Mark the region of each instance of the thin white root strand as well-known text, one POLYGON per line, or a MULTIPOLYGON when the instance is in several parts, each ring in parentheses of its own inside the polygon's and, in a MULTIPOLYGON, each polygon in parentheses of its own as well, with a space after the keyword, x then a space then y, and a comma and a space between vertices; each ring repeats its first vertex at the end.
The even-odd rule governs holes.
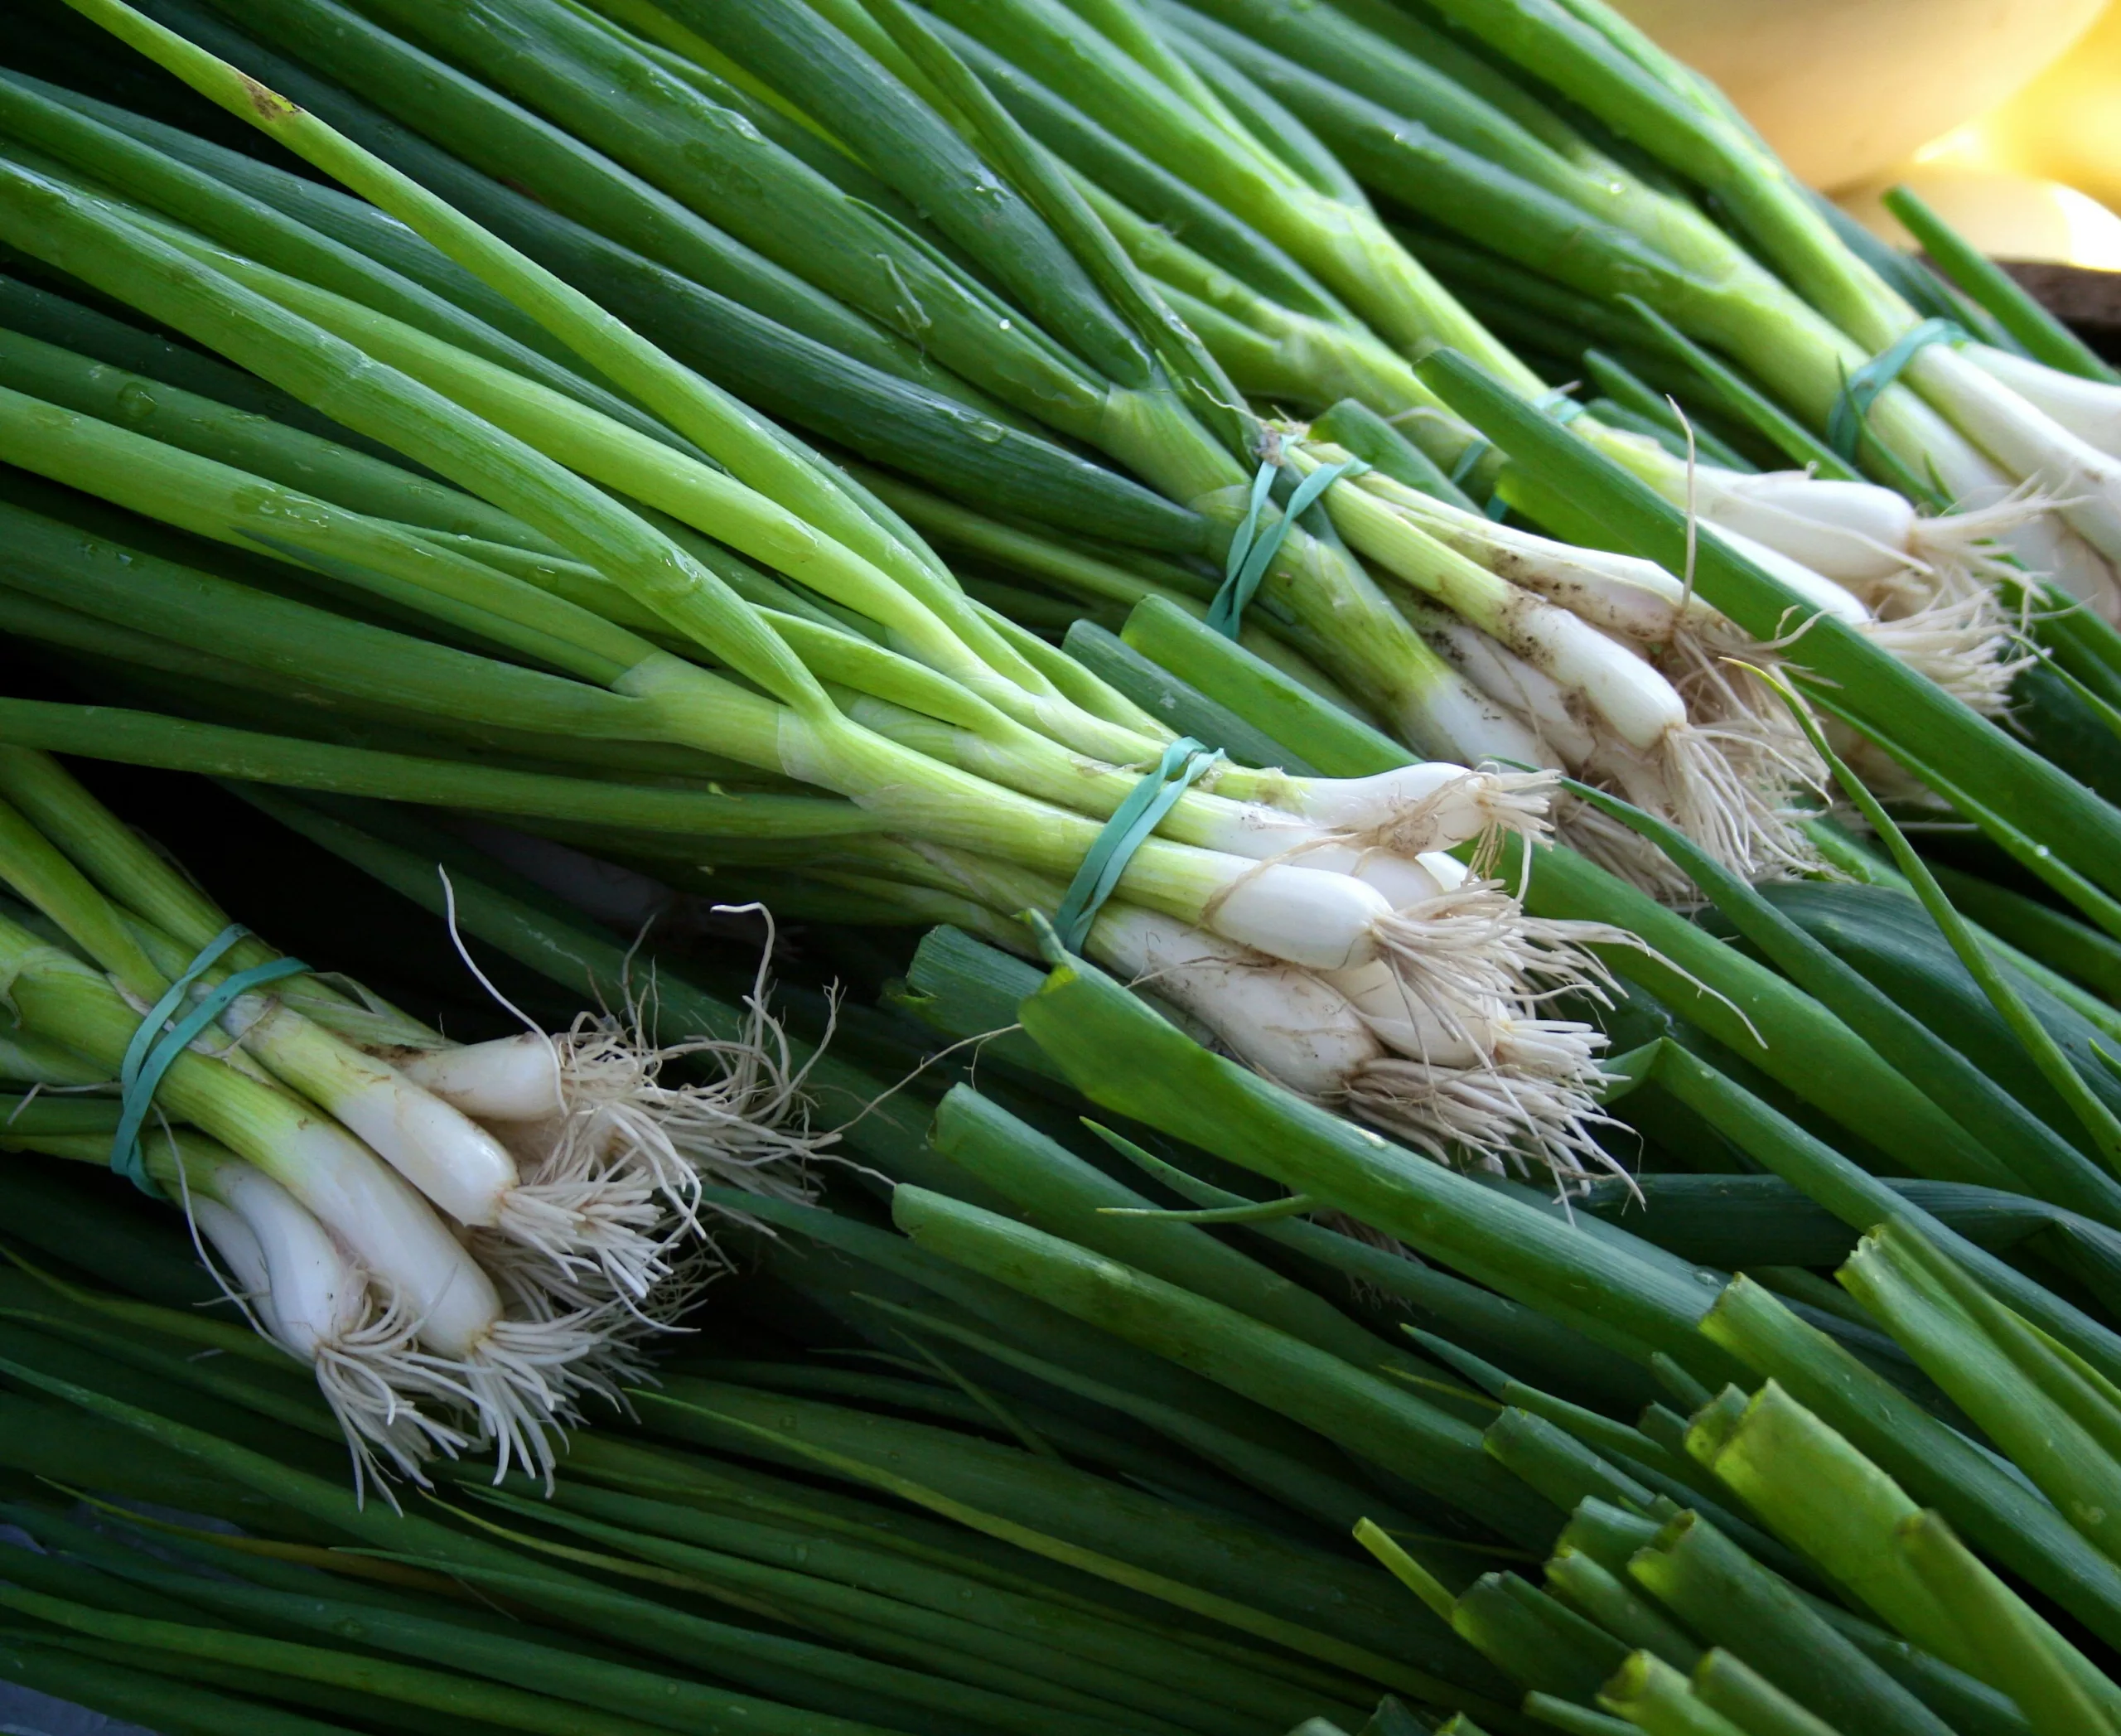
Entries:
POLYGON ((175 1170, 181 1201, 203 1263, 214 1280, 263 1335, 311 1370, 350 1449, 358 1499, 371 1481, 388 1491, 379 1460, 413 1482, 425 1482, 423 1463, 437 1452, 452 1455, 466 1444, 466 1436, 418 1402, 432 1390, 415 1363, 414 1323, 404 1308, 385 1302, 363 1269, 283 1187, 247 1163, 224 1157, 202 1163, 201 1187, 195 1190, 187 1166, 175 1170), (206 1242, 228 1266, 227 1274, 206 1253, 206 1242))
POLYGON ((1392 1056, 1366 1066, 1353 1081, 1346 1104, 1354 1114, 1437 1159, 1493 1173, 1529 1173, 1531 1161, 1541 1163, 1563 1189, 1605 1175, 1625 1175, 1620 1165, 1598 1144, 1591 1128, 1610 1119, 1600 1112, 1595 1095, 1528 1069, 1501 1066, 1475 1070, 1441 1067, 1392 1056))
POLYGON ((496 1125, 524 1170, 500 1226, 519 1247, 538 1257, 545 1289, 581 1307, 615 1298, 649 1321, 666 1322, 674 1310, 664 1292, 674 1275, 674 1250, 680 1236, 698 1233, 703 1182, 791 1200, 808 1197, 804 1168, 829 1139, 810 1132, 804 1115, 801 1081, 779 1028, 754 996, 744 1032, 730 1042, 703 1038, 658 1047, 645 1035, 640 1021, 584 1013, 554 1043, 565 1109, 544 1121, 496 1125), (666 1083, 664 1074, 675 1063, 703 1057, 713 1061, 714 1076, 703 1082, 666 1083))
POLYGON ((1671 797, 1670 819, 1724 863, 1754 879, 1815 872, 1819 860, 1793 820, 1793 812, 1822 800, 1826 771, 1778 694, 1746 664, 1772 665, 1772 654, 1732 628, 1729 641, 1689 629, 1675 635, 1658 660, 1686 704, 1690 728, 1667 738, 1664 771, 1671 797))
POLYGON ((1511 839, 1543 840, 1550 834, 1558 775, 1551 771, 1505 771, 1485 768, 1470 771, 1375 819, 1368 827, 1349 834, 1346 841, 1359 849, 1380 849, 1399 856, 1415 857, 1473 841, 1475 872, 1484 874, 1511 839))
MULTIPOLYGON (((244 1271, 245 1261, 218 1224, 207 1232, 244 1288, 223 1288, 267 1335, 312 1369, 320 1392, 344 1437, 353 1467, 357 1501, 371 1482, 388 1492, 389 1481, 381 1473, 383 1464, 411 1482, 426 1486, 425 1462, 438 1453, 453 1458, 469 1444, 469 1437, 442 1414, 448 1408, 428 1374, 426 1355, 417 1349, 412 1318, 401 1306, 382 1306, 365 1286, 353 1318, 342 1321, 326 1336, 293 1335, 282 1327, 270 1289, 244 1271)), ((201 1228, 205 1230, 211 1202, 201 1199, 192 1202, 201 1228)))
POLYGON ((460 1405, 476 1420, 478 1443, 494 1451, 496 1483, 515 1466, 552 1485, 560 1434, 582 1420, 582 1400, 595 1396, 623 1413, 625 1386, 646 1376, 646 1367, 630 1349, 633 1337, 626 1317, 607 1305, 532 1319, 507 1316, 494 1323, 469 1354, 452 1358, 418 1351, 406 1359, 411 1369, 436 1395, 460 1405))
MULTIPOLYGON (((1633 760, 1611 748, 1592 766, 1586 781, 1620 793, 1634 805, 1673 824, 1719 863, 1750 879, 1794 877, 1816 871, 1819 858, 1795 820, 1798 792, 1815 786, 1796 750, 1805 746, 1779 740, 1771 718, 1740 705, 1723 722, 1670 732, 1655 761, 1633 760)), ((1562 839, 1601 866, 1667 902, 1686 902, 1696 897, 1690 880, 1651 842, 1583 801, 1566 797, 1558 804, 1558 828, 1562 839)), ((1703 688, 1714 685, 1716 672, 1703 671, 1703 688)))
POLYGON ((1545 1016, 1541 1009, 1558 998, 1577 994, 1608 1005, 1613 979, 1586 945, 1614 937, 1604 926, 1534 918, 1497 883, 1470 879, 1423 905, 1399 911, 1378 924, 1378 941, 1414 1030, 1439 1032, 1437 1050, 1459 1049, 1449 1062, 1439 1053, 1382 1058, 1363 1066, 1351 1082, 1350 1105, 1442 1161, 1466 1160, 1488 1169, 1542 1164, 1563 1182, 1611 1166, 1590 1131, 1602 1118, 1597 1104, 1604 1035, 1586 1023, 1545 1016))
POLYGON ((2003 498, 1978 508, 1914 520, 1907 542, 1915 571, 1902 580, 1887 582, 1874 591, 1859 588, 1858 592, 1879 614, 1887 616, 1936 602, 1955 602, 1965 597, 2002 589, 2007 593, 2022 592, 2031 577, 2002 539, 2050 513, 2054 503, 2036 486, 2023 484, 2003 498))
POLYGON ((2007 707, 2012 682, 2037 657, 2024 637, 2022 620, 2013 618, 1998 592, 1983 589, 1871 623, 1864 636, 1985 717, 1999 717, 2007 707))
POLYGON ((379 1453, 399 1475, 423 1486, 427 1482, 422 1463, 437 1453, 454 1458, 470 1443, 468 1436, 442 1416, 442 1405, 431 1402, 437 1398, 403 1310, 393 1308, 376 1311, 359 1328, 316 1346, 312 1360, 320 1391, 345 1434, 355 1463, 357 1496, 370 1479, 388 1488, 377 1472, 379 1453))

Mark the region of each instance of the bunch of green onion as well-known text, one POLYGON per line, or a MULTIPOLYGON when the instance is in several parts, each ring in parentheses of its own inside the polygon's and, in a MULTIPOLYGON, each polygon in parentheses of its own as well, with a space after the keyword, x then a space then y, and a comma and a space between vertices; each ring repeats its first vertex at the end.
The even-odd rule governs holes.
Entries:
MULTIPOLYGON (((310 1, 214 11, 159 0, 154 16, 264 79, 624 317, 673 355, 827 439, 917 477, 879 486, 890 510, 930 530, 940 490, 1036 523, 983 528, 1016 544, 1010 559, 1070 562, 1045 527, 1087 526, 1099 541, 1085 559, 1183 582, 1232 549, 1261 460, 1283 502, 1315 459, 1244 407, 1223 368, 1123 253, 1094 210, 940 39, 910 16, 896 21, 927 74, 858 17, 803 22, 807 46, 780 41, 786 21, 735 9, 717 17, 728 53, 668 18, 660 33, 694 58, 560 4, 515 8, 506 33, 454 8, 358 12, 310 1), (832 124, 790 113, 790 83, 821 101, 811 69, 830 75, 832 124), (1085 462, 1062 442, 1087 443, 1141 480, 1085 462)), ((1394 483, 1393 457, 1420 460, 1371 418, 1363 486, 1335 486, 1264 563, 1263 606, 1279 617, 1295 655, 1430 757, 1561 766, 1673 817, 1747 871, 1786 870, 1810 858, 1782 812, 1817 773, 1779 709, 1726 653, 1770 654, 1689 593, 1684 573, 1494 526, 1479 514, 1394 483)), ((312 217, 317 196, 274 186, 270 172, 67 93, 36 91, 86 118, 24 118, 23 134, 168 213, 176 205, 140 163, 117 174, 105 125, 271 202, 312 217)), ((1616 861, 1656 872, 1627 839, 1570 803, 1564 823, 1616 861)), ((1435 401, 1396 356, 1391 375, 1435 401)), ((1842 591, 1811 588, 1863 619, 1842 591)))
MULTIPOLYGON (((397 726, 396 742, 486 741, 530 764, 607 774, 464 776, 430 766, 369 762, 367 791, 563 824, 718 838, 814 842, 886 833, 894 850, 943 851, 989 907, 1048 897, 1076 868, 1172 733, 1079 665, 973 601, 930 549, 872 496, 486 230, 302 110, 278 116, 309 152, 516 297, 563 347, 666 418, 615 405, 556 362, 533 373, 495 331, 314 229, 18 80, 9 85, 42 144, 12 157, 5 230, 23 252, 181 329, 361 434, 462 485, 461 491, 282 421, 260 425, 215 399, 20 332, 7 339, 4 457, 74 495, 15 481, 8 605, 22 630, 128 667, 95 676, 190 715, 285 724, 282 700, 311 693, 397 726), (101 190, 107 175, 150 202, 101 190)), ((1599 1040, 1579 1018, 1548 1016, 1546 1002, 1598 979, 1577 949, 1600 930, 1535 918, 1442 853, 1544 822, 1539 779, 1432 762, 1350 781, 1297 776, 1223 761, 1181 796, 1120 873, 1099 943, 1130 970, 1182 966, 1228 1042, 1325 1099, 1352 1100, 1437 1145, 1466 1138, 1485 1158, 1575 1163, 1599 1040)), ((350 788, 347 759, 283 738, 16 706, 15 740, 321 787, 350 788)), ((202 86, 261 116, 235 71, 128 13, 110 19, 202 86)), ((93 323, 77 305, 46 310, 92 350, 93 323)), ((1181 415, 1166 394, 1134 404, 1145 418, 1181 415)))
POLYGON ((619 1018, 584 1013, 568 1030, 457 1045, 374 995, 295 966, 234 994, 138 1104, 101 1095, 123 1076, 129 1099, 148 1045, 228 978, 278 960, 45 755, 0 749, 0 879, 24 903, 0 924, 16 1025, 0 1064, 17 1098, 0 1144, 99 1164, 120 1163, 127 1112, 139 1131, 141 1183, 186 1213, 260 1332, 313 1371, 364 1474, 376 1455, 414 1477, 428 1454, 490 1442, 503 1473, 515 1462, 550 1473, 557 1429, 640 1372, 640 1346, 682 1310, 713 1250, 694 1248, 703 1183, 800 1197, 811 1139, 763 1010, 737 1041, 713 1046, 720 1077, 682 1086, 659 1076, 690 1051, 643 1045, 619 1018))
MULTIPOLYGON (((1011 413, 1101 449, 1189 512, 1191 531, 1104 473, 1093 527, 1125 571, 1138 555, 1219 554, 1241 512, 1244 467, 1266 459, 1282 496, 1319 459, 1236 409, 1230 376, 1271 401, 1346 404, 1332 434, 1375 469, 1326 495, 1331 524, 1395 583, 1392 597, 1302 532, 1267 569, 1265 598, 1312 660, 1425 752, 1556 762, 1675 818, 1738 867, 1784 870, 1809 859, 1778 814, 1817 771, 1774 704, 1722 654, 1764 650, 1693 599, 1685 574, 1490 526, 1425 459, 1356 412, 1414 416, 1452 468, 1484 444, 1407 365, 1406 352, 1441 340, 1471 352, 1530 399, 1539 383, 1442 291, 1378 220, 1346 168, 1218 49, 1181 43, 1208 70, 1196 73, 1140 14, 1117 7, 1093 22, 1055 7, 979 8, 947 42, 915 15, 629 7, 602 20, 559 5, 516 7, 505 33, 468 12, 278 3, 227 9, 265 48, 189 5, 165 16, 269 77, 563 274, 617 305, 674 354, 756 392, 817 432, 941 488, 1051 524, 1081 525, 1094 475, 1011 422, 1011 413), (851 413, 886 391, 925 428, 851 413), (1308 380, 1300 359, 1316 348, 1351 353, 1308 380), (1176 225, 1209 252, 1195 257, 1156 225, 1176 225), (275 51, 330 61, 331 80, 275 51), (1154 399, 1160 374, 1192 412, 1154 399), (1277 295, 1306 311, 1271 317, 1277 295), (953 270, 954 248, 985 271, 953 270)), ((1988 518, 1921 533, 1910 500, 1853 481, 1722 478, 1632 436, 1599 438, 1793 588, 1776 641, 1818 609, 1863 626, 1982 709, 1998 709, 2014 667, 2006 619, 1978 578, 1988 518)), ((1744 256, 1705 223, 1650 211, 1642 222, 1684 234, 1727 264, 1744 256)), ((1592 814, 1570 807, 1587 846, 1654 873, 1592 814)), ((1579 202, 1612 181, 1587 145, 1570 168, 1579 202)), ((893 506, 929 529, 936 502, 886 488, 893 506)), ((1480 213, 1484 225, 1510 207, 1507 186, 1480 213)), ((1548 500, 1550 528, 1577 528, 1548 500)))
POLYGON ((1993 563, 1979 545, 1992 535, 2111 612, 2114 596, 2099 507, 2082 496, 2112 489, 2107 396, 2081 346, 2065 354, 2067 372, 1905 267, 1881 279, 1703 82, 1605 8, 1371 1, 1309 8, 1296 21, 1255 0, 1104 8, 1087 27, 1040 0, 940 10, 985 56, 998 92, 1073 170, 1103 184, 1103 205, 1154 273, 1255 389, 1329 403, 1328 381, 1377 409, 1409 411, 1444 463, 1456 465, 1468 431, 1446 433, 1407 384, 1389 385, 1378 340, 1404 351, 1449 343, 1476 357, 1530 399, 1542 382, 1445 292, 1404 250, 1423 260, 1437 230, 1462 238, 1437 247, 1461 282, 1553 280, 1517 329, 1575 364, 1557 336, 1556 304, 1611 310, 1600 335, 1616 326, 1652 355, 1718 352, 1766 390, 1716 406, 1763 419, 1799 462, 1822 464, 1827 475, 1748 476, 1666 450, 1596 413, 1575 424, 1583 435, 1679 500, 1692 500, 1713 532, 1765 545, 1867 597, 1926 583, 1953 601, 1993 563), (1892 490, 1859 486, 1848 462, 1821 443, 1843 380, 1940 307, 1996 341, 1924 351, 1860 418, 1860 457, 1892 490), (1239 254, 1229 230, 1248 228, 1309 278, 1275 278, 1239 254), (1185 224, 1182 242, 1150 227, 1174 222, 1187 191, 1225 207, 1215 225, 1185 224), (1744 239, 1724 232, 1679 188, 1688 181, 1722 202, 1744 239), (1428 227, 1389 233, 1367 210, 1363 191, 1428 227), (2041 510, 2024 502, 2004 509, 1998 497, 2026 488, 2066 521, 2014 531, 2041 510), (1315 351, 1331 360, 1307 383, 1299 362, 1315 351))

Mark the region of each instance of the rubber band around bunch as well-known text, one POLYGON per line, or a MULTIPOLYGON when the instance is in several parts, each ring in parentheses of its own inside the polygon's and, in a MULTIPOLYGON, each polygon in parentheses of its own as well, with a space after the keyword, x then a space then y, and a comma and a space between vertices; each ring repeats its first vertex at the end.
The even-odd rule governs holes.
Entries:
POLYGON ((114 1138, 110 1167, 150 1197, 163 1198, 162 1191, 147 1173, 140 1134, 161 1082, 178 1057, 240 996, 272 981, 308 971, 300 960, 283 957, 235 974, 206 992, 194 1007, 169 1024, 201 976, 250 931, 233 923, 203 947, 146 1014, 127 1048, 120 1071, 121 1115, 114 1138))
POLYGON ((1846 462, 1855 462, 1867 417, 1877 398, 1893 384, 1923 348, 1939 341, 1957 346, 1970 341, 1969 334, 1956 321, 1935 317, 1918 323, 1886 349, 1845 377, 1829 415, 1827 434, 1829 446, 1846 462))
POLYGON ((1099 912, 1109 899, 1132 858, 1186 790, 1223 757, 1221 752, 1190 737, 1180 737, 1167 747, 1157 766, 1145 775, 1120 804, 1090 846, 1056 911, 1052 926, 1063 947, 1079 953, 1099 912))
POLYGON ((1211 604, 1206 620, 1209 627, 1230 639, 1237 639, 1243 616, 1293 525, 1336 480, 1369 467, 1359 459, 1350 459, 1314 470, 1297 486, 1282 515, 1262 531, 1259 520, 1272 491, 1278 466, 1270 460, 1263 462, 1252 481, 1247 509, 1234 537, 1226 561, 1225 578, 1211 604))

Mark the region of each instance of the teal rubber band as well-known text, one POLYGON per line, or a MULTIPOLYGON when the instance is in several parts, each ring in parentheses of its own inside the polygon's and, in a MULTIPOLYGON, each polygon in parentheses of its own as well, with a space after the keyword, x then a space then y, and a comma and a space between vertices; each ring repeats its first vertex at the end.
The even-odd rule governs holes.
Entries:
POLYGON ((164 1025, 183 1003, 198 979, 249 931, 239 925, 231 925, 203 948, 146 1015, 128 1045, 120 1068, 121 1115, 114 1136, 110 1167, 152 1198, 167 1197, 148 1174, 139 1134, 162 1080, 179 1056, 237 997, 266 983, 307 971, 309 968, 299 960, 283 957, 234 974, 209 991, 193 1008, 165 1032, 164 1025))
POLYGON ((1274 481, 1275 465, 1263 462, 1254 480, 1248 510, 1232 541, 1223 583, 1212 602, 1206 619, 1209 627, 1230 639, 1237 639, 1242 619, 1273 559, 1296 522, 1336 480, 1370 467, 1359 459, 1349 459, 1316 469, 1297 486, 1281 516, 1262 532, 1258 523, 1274 481))
POLYGON ((1853 464, 1856 459, 1866 419, 1877 399, 1895 381, 1922 349, 1937 341, 1957 346, 1969 341, 1969 336, 1958 322, 1942 317, 1923 321, 1846 378, 1830 413, 1827 431, 1828 444, 1842 459, 1853 464))
POLYGON ((1252 481, 1247 509, 1234 534, 1226 560, 1225 579, 1211 604, 1206 622, 1216 631, 1234 639, 1242 606, 1233 608, 1230 602, 1257 536, 1259 517, 1270 495, 1277 467, 1263 461, 1252 481))
POLYGON ((1053 926, 1064 948, 1079 953, 1098 914, 1109 897, 1133 856, 1185 791, 1223 757, 1191 737, 1181 737, 1167 747, 1157 767, 1144 776, 1116 810, 1090 846, 1056 912, 1053 926))
POLYGON ((1463 449, 1448 473, 1448 479, 1454 486, 1462 486, 1472 471, 1488 452, 1495 449, 1492 442, 1483 438, 1476 438, 1463 449))
POLYGON ((1570 396, 1567 389, 1557 388, 1548 391, 1533 401, 1533 407, 1549 415, 1565 427, 1586 413, 1587 406, 1570 396))

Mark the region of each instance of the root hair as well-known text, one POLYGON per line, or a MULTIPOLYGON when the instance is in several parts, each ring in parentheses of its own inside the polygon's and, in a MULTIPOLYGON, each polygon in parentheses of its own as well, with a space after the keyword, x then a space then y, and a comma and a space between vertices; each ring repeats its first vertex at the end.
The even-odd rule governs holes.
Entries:
POLYGON ((1350 1107, 1442 1162, 1459 1161, 1498 1172, 1541 1163, 1563 1184, 1613 1168, 1590 1129, 1603 1119, 1595 1097, 1602 1081, 1596 1062, 1607 1040, 1594 1027, 1577 1020, 1548 1016, 1541 1010, 1562 997, 1578 995, 1609 1006, 1615 979, 1585 944, 1614 938, 1606 926, 1530 917, 1498 882, 1469 880, 1457 889, 1379 920, 1375 936, 1407 1002, 1479 1058, 1473 1066, 1447 1064, 1426 1057, 1393 1056, 1365 1063, 1350 1084, 1350 1107))

